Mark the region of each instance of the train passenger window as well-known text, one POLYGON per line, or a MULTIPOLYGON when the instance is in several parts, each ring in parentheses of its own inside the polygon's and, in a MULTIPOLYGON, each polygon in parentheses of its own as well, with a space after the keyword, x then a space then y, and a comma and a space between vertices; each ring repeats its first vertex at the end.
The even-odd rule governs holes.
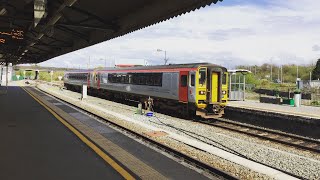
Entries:
POLYGON ((190 83, 191 86, 195 86, 195 74, 191 74, 190 83))
POLYGON ((134 83, 133 82, 132 74, 129 74, 128 77, 128 83, 130 84, 134 83))
POLYGON ((181 87, 186 87, 187 85, 187 75, 182 75, 181 78, 181 87))
POLYGON ((207 80, 206 75, 207 74, 206 70, 207 72, 206 68, 202 68, 200 69, 199 70, 199 82, 200 86, 205 86, 206 84, 206 78, 207 80))

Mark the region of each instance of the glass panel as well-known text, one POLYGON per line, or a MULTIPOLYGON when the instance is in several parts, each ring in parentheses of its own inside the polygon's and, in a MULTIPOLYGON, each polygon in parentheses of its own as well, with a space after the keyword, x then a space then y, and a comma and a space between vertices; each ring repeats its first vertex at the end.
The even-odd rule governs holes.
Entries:
POLYGON ((191 86, 195 86, 195 74, 191 74, 191 80, 190 84, 191 86))
POLYGON ((223 73, 222 76, 222 84, 226 84, 227 80, 227 76, 226 73, 223 73))
POLYGON ((186 87, 187 85, 187 75, 182 75, 181 78, 181 87, 186 87))
POLYGON ((206 81, 207 77, 206 76, 207 72, 206 68, 201 68, 199 71, 199 85, 201 86, 205 86, 206 85, 206 81))

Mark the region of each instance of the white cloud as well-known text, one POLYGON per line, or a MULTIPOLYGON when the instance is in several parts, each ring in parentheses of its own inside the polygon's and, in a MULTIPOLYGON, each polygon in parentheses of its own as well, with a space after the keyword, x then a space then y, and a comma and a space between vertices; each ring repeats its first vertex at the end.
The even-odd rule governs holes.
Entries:
POLYGON ((223 6, 223 2, 217 4, 144 29, 122 37, 118 38, 81 50, 54 59, 44 63, 58 66, 79 65, 83 67, 87 64, 89 55, 93 58, 91 63, 99 65, 104 63, 98 60, 101 56, 110 59, 128 59, 130 64, 135 59, 144 59, 155 64, 163 63, 164 56, 163 52, 156 52, 156 49, 162 49, 166 50, 169 58, 169 63, 203 62, 206 61, 227 66, 238 64, 257 64, 268 63, 272 59, 278 64, 292 63, 305 64, 310 62, 320 56, 320 52, 314 50, 316 45, 320 43, 320 11, 317 10, 320 5, 320 1, 304 0, 290 0, 278 1, 274 0, 268 2, 268 5, 250 4, 239 4, 223 6))

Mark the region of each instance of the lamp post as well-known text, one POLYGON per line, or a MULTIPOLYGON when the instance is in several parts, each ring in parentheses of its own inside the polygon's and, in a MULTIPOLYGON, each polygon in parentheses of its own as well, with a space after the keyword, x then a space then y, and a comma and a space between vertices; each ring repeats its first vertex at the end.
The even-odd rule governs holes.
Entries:
POLYGON ((105 62, 104 67, 106 70, 107 65, 106 64, 107 60, 106 56, 104 59, 101 58, 100 60, 104 60, 105 62))
POLYGON ((166 65, 168 61, 166 54, 166 50, 157 49, 157 52, 161 52, 164 51, 165 55, 164 61, 165 61, 164 65, 166 65))

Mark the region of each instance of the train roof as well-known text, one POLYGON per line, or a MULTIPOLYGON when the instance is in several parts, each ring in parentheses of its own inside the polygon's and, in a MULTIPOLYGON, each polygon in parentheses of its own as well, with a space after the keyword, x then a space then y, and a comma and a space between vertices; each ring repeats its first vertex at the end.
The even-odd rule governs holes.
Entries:
MULTIPOLYGON (((99 70, 97 70, 97 71, 120 70, 146 70, 163 69, 171 69, 188 68, 198 68, 199 66, 203 66, 218 67, 223 69, 226 70, 226 68, 225 67, 214 64, 208 63, 192 63, 188 64, 173 64, 165 65, 147 66, 142 66, 130 67, 116 68, 118 67, 112 68, 107 68, 99 70)), ((89 69, 91 70, 77 70, 67 71, 70 72, 80 72, 85 73, 90 71, 94 71, 94 69, 89 69)))

